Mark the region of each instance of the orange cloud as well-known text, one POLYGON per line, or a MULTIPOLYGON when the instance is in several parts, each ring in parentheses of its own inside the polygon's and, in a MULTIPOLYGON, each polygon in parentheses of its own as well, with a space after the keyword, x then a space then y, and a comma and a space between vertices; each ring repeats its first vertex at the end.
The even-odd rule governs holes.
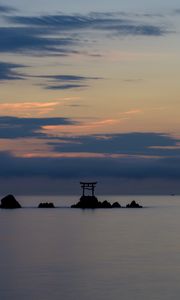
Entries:
POLYGON ((42 153, 27 153, 20 157, 27 158, 36 158, 34 157, 43 158, 102 158, 107 156, 105 154, 97 153, 92 153, 84 152, 86 153, 78 152, 65 152, 61 153, 57 152, 46 152, 42 153))
POLYGON ((10 153, 14 156, 18 157, 22 157, 27 154, 26 153, 30 152, 35 154, 35 152, 37 156, 44 152, 49 152, 53 151, 53 147, 47 144, 48 142, 47 140, 41 139, 30 138, 26 139, 24 138, 20 138, 18 139, 0 139, 0 151, 6 151, 10 153))
MULTIPOLYGON (((0 139, 0 148, 2 152, 8 152, 15 157, 28 158, 101 158, 110 157, 115 158, 120 157, 124 157, 127 155, 115 154, 117 155, 103 153, 77 152, 58 152, 54 151, 54 147, 48 144, 49 140, 43 139, 38 139, 30 138, 26 139, 20 138, 15 140, 9 139, 0 139)), ((65 141, 61 140, 61 143, 68 143, 65 139, 65 141)), ((56 142, 56 139, 52 141, 56 142)))
POLYGON ((77 125, 67 125, 69 126, 59 125, 55 126, 53 125, 47 126, 43 126, 41 131, 40 132, 47 134, 45 135, 54 136, 58 136, 56 137, 67 135, 65 136, 80 135, 93 134, 102 133, 113 132, 114 130, 114 125, 119 124, 124 120, 122 119, 105 119, 101 120, 87 123, 83 122, 77 125))
POLYGON ((34 116, 46 115, 55 109, 56 106, 60 105, 60 102, 56 101, 54 102, 26 102, 6 103, 0 103, 0 107, 1 115, 10 115, 23 116, 27 117, 34 116))
POLYGON ((103 119, 96 121, 87 122, 85 119, 85 121, 81 121, 81 123, 74 125, 70 125, 66 126, 62 125, 53 125, 43 126, 41 131, 40 132, 44 133, 47 135, 60 137, 65 135, 70 136, 76 135, 97 134, 110 133, 114 133, 116 132, 118 127, 126 121, 139 114, 143 113, 143 110, 139 109, 134 109, 132 110, 131 110, 119 113, 119 118, 103 119))
POLYGON ((177 145, 171 146, 152 146, 148 147, 151 149, 155 149, 170 150, 176 150, 180 149, 180 143, 177 143, 177 145))
POLYGON ((133 115, 143 113, 143 110, 137 109, 133 109, 135 110, 131 110, 121 113, 124 115, 133 115))
POLYGON ((64 97, 66 98, 61 98, 57 100, 53 101, 45 102, 26 102, 6 103, 0 103, 0 109, 1 115, 17 116, 30 117, 37 117, 47 115, 52 112, 54 111, 60 106, 64 105, 67 101, 72 101, 80 99, 77 97, 64 97))

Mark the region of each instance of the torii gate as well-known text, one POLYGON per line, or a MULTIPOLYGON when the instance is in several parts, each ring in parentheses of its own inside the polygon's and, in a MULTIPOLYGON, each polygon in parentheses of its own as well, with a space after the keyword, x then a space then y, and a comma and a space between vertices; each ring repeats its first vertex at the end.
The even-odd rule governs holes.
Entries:
POLYGON ((94 193, 95 187, 97 183, 98 182, 80 182, 81 188, 83 189, 83 193, 82 196, 85 196, 85 190, 90 190, 92 193, 91 197, 92 196, 93 197, 96 195, 94 193))

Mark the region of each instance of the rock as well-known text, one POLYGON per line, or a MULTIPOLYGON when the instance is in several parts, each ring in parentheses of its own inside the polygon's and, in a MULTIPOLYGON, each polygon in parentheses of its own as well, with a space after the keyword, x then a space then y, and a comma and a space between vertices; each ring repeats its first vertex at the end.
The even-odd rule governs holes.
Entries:
POLYGON ((46 203, 40 203, 38 207, 39 208, 55 208, 54 204, 52 203, 44 202, 46 203))
POLYGON ((106 200, 101 203, 101 208, 112 208, 111 204, 106 200))
POLYGON ((13 195, 7 195, 7 196, 2 199, 1 198, 1 203, 0 208, 8 209, 12 209, 21 208, 21 206, 18 202, 13 195))
POLYGON ((121 208, 121 206, 118 202, 114 202, 112 205, 112 208, 121 208))
POLYGON ((127 208, 142 208, 142 206, 140 206, 134 199, 131 203, 126 205, 127 208))
POLYGON ((94 196, 81 196, 80 200, 77 204, 70 206, 73 208, 84 208, 82 209, 88 208, 95 209, 93 208, 98 208, 100 207, 100 203, 96 197, 94 196))
POLYGON ((71 206, 71 208, 76 208, 89 209, 106 208, 113 208, 111 207, 117 208, 121 207, 119 203, 118 202, 114 203, 114 206, 113 206, 106 200, 102 202, 98 201, 98 199, 94 196, 82 196, 79 202, 71 206))

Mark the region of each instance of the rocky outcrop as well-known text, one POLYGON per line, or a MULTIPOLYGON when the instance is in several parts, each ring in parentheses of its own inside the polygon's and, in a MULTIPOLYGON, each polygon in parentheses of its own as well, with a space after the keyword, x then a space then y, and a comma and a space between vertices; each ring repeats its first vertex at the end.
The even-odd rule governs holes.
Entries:
POLYGON ((18 201, 17 201, 13 195, 7 195, 7 196, 2 199, 1 198, 1 203, 0 208, 7 209, 14 209, 21 208, 21 206, 18 201))
POLYGON ((131 203, 126 205, 126 208, 142 208, 142 206, 138 204, 134 199, 131 203))
POLYGON ((112 208, 121 208, 121 206, 118 202, 114 202, 112 205, 112 208))
POLYGON ((112 205, 106 200, 102 202, 98 201, 98 199, 94 196, 82 196, 80 199, 80 201, 78 203, 71 206, 73 208, 91 209, 104 208, 119 208, 121 207, 119 203, 117 202, 113 203, 112 205))
POLYGON ((40 203, 38 206, 38 208, 55 208, 54 204, 53 203, 43 202, 45 203, 40 203))
POLYGON ((81 197, 79 202, 71 206, 73 208, 99 208, 100 203, 96 197, 94 196, 83 196, 81 197))
POLYGON ((106 200, 104 201, 100 204, 101 209, 102 208, 112 208, 112 205, 106 200))

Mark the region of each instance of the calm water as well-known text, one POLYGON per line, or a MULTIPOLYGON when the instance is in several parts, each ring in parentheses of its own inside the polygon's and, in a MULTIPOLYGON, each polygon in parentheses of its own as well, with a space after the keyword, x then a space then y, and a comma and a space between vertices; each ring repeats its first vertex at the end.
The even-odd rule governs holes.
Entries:
POLYGON ((142 209, 84 210, 62 208, 52 209, 34 209, 40 201, 53 201, 55 205, 65 207, 75 202, 75 198, 69 197, 41 197, 18 197, 19 202, 26 208, 13 211, 0 210, 0 300, 24 300, 29 299, 34 300, 38 299, 47 300, 94 300, 156 300, 179 300, 180 294, 180 196, 170 197, 147 197, 141 196, 137 197, 102 197, 106 199, 114 201, 118 200, 122 205, 134 199, 146 207, 142 209))

